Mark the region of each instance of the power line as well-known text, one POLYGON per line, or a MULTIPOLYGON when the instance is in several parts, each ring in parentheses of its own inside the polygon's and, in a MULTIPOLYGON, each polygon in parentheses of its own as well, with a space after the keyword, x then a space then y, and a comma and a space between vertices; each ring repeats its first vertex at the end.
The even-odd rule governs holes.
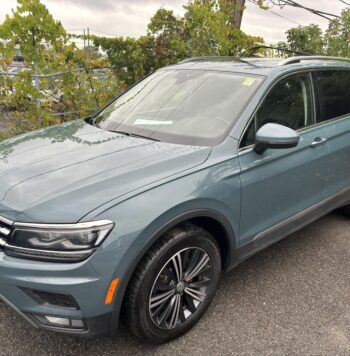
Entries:
MULTIPOLYGON (((90 28, 90 36, 91 34, 92 36, 91 32, 93 32, 99 34, 115 37, 118 37, 118 35, 116 34, 100 31, 99 30, 90 28)), ((68 32, 73 31, 80 31, 82 32, 86 30, 87 29, 81 28, 83 29, 69 29, 65 30, 68 32)), ((79 34, 70 34, 73 36, 82 36, 79 34)), ((85 33, 81 34, 84 35, 84 34, 85 33)))
POLYGON ((275 15, 286 20, 296 24, 302 26, 301 24, 296 21, 286 17, 273 11, 274 10, 269 9, 269 13, 270 12, 275 15))
MULTIPOLYGON (((288 21, 298 25, 302 26, 301 24, 296 21, 289 18, 280 14, 279 14, 271 9, 270 8, 266 9, 273 14, 288 21)), ((253 4, 258 5, 258 3, 257 3, 253 0, 248 0, 249 2, 253 4)))
POLYGON ((350 6, 350 3, 347 2, 343 0, 339 0, 340 2, 348 6, 350 6))
MULTIPOLYGON (((323 18, 324 18, 330 21, 334 18, 340 18, 340 16, 323 11, 308 7, 304 6, 293 0, 269 0, 268 2, 275 6, 279 6, 282 10, 285 6, 290 6, 298 8, 303 9, 323 18)), ((259 0, 252 0, 254 3, 259 5, 259 0)))
POLYGON ((107 33, 109 32, 98 31, 100 30, 90 28, 90 30, 96 33, 102 34, 114 37, 118 37, 118 36, 117 34, 107 33))
MULTIPOLYGON (((311 8, 305 6, 300 4, 293 0, 277 0, 280 4, 282 2, 286 5, 287 5, 303 9, 308 11, 314 14, 324 18, 328 20, 332 20, 332 18, 340 18, 340 16, 326 12, 319 10, 311 8)), ((272 0, 272 2, 275 2, 276 0, 272 0)))
POLYGON ((66 31, 69 31, 67 32, 72 31, 82 31, 85 29, 83 28, 79 28, 77 29, 66 29, 66 31))

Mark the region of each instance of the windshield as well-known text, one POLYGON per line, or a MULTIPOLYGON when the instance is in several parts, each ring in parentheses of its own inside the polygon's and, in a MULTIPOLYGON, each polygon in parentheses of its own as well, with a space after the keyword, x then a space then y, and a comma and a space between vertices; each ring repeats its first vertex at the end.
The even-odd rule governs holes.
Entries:
POLYGON ((138 135, 165 142, 204 146, 218 143, 227 133, 239 116, 244 107, 262 81, 263 77, 225 72, 197 70, 181 70, 160 70, 146 78, 122 95, 96 117, 95 123, 102 129, 121 132, 132 135, 138 135))

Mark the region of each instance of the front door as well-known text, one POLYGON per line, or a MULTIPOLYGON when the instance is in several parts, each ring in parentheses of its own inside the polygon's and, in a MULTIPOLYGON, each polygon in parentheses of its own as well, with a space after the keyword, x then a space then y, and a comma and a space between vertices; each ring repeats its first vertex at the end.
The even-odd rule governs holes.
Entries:
POLYGON ((241 143, 239 158, 241 169, 241 178, 242 196, 240 234, 240 247, 262 236, 265 232, 310 207, 321 201, 324 197, 323 189, 326 172, 327 140, 326 142, 327 129, 315 125, 315 108, 311 73, 303 73, 290 76, 281 80, 274 85, 263 101, 245 134, 241 143), (254 141, 256 130, 268 123, 277 123, 298 131, 302 137, 297 147, 286 149, 269 149, 260 155, 254 152, 252 145, 254 141))

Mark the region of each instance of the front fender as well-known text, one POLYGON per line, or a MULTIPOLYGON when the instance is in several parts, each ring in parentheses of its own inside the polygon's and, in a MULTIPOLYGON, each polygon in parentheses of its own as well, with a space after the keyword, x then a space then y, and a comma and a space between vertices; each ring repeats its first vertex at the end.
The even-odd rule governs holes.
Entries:
POLYGON ((197 200, 185 203, 175 207, 165 213, 154 221, 141 232, 139 236, 135 239, 133 244, 126 251, 123 257, 117 267, 114 275, 120 277, 120 281, 114 302, 112 316, 111 327, 111 331, 116 330, 118 326, 120 313, 126 291, 129 283, 137 266, 150 248, 163 234, 182 222, 198 217, 207 217, 215 220, 221 224, 225 230, 228 239, 229 251, 230 251, 228 265, 231 264, 230 260, 236 248, 237 243, 233 227, 223 213, 227 209, 219 203, 214 201, 209 202, 212 207, 217 206, 218 209, 206 209, 208 201, 197 200), (192 210, 188 210, 189 206, 198 207, 192 210))
MULTIPOLYGON (((237 244, 236 239, 240 216, 240 187, 239 168, 237 160, 233 158, 198 171, 158 186, 122 202, 98 215, 95 219, 110 219, 115 221, 116 227, 100 248, 105 249, 123 249, 125 252, 119 261, 113 261, 115 269, 114 276, 120 280, 113 308, 113 330, 117 326, 120 309, 128 283, 137 265, 150 247, 165 231, 179 223, 193 217, 210 217, 217 220, 227 229, 232 251, 237 244)), ((110 262, 105 265, 110 267, 110 262)))

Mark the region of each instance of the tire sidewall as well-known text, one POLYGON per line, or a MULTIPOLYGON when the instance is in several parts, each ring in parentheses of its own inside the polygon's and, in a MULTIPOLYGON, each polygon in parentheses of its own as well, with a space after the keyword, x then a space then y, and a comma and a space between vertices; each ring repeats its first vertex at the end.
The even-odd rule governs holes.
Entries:
POLYGON ((138 291, 137 299, 137 318, 139 323, 139 329, 148 341, 154 343, 162 343, 180 336, 188 331, 202 316, 210 304, 214 296, 219 283, 221 268, 221 260, 218 246, 212 236, 202 229, 200 234, 195 230, 188 232, 183 232, 176 235, 174 239, 170 240, 169 244, 164 245, 159 255, 154 258, 147 271, 138 291), (178 252, 184 249, 193 247, 202 249, 207 253, 211 261, 212 267, 212 278, 207 290, 207 295, 205 300, 198 307, 195 313, 180 325, 172 329, 162 329, 156 326, 149 315, 149 301, 151 292, 155 281, 161 270, 170 259, 178 252))

